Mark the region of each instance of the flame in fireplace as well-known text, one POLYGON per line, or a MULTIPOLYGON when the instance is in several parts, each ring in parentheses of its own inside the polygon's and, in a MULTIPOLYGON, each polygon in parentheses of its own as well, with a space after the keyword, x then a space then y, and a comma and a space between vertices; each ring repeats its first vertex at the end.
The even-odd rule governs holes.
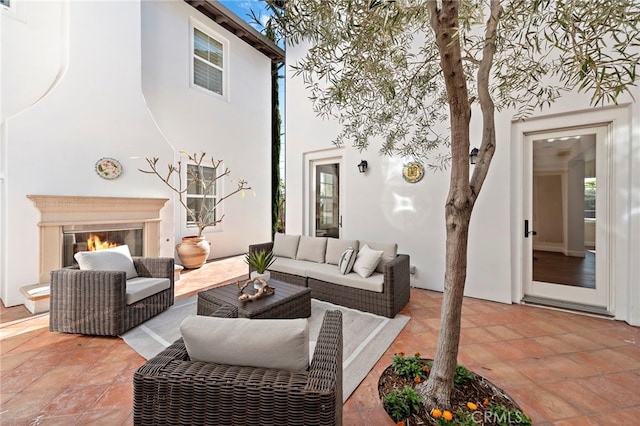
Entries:
POLYGON ((118 245, 117 243, 108 241, 102 242, 99 236, 92 234, 90 234, 87 241, 87 245, 88 251, 94 251, 111 248, 115 247, 118 245))

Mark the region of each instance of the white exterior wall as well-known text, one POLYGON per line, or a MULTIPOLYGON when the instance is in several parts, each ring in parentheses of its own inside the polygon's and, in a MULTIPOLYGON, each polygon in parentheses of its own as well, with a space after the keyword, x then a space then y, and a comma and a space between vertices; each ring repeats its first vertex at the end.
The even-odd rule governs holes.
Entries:
MULTIPOLYGON (((142 85, 147 104, 159 126, 176 151, 197 152, 203 151, 217 159, 222 159, 231 172, 230 176, 221 180, 223 192, 235 190, 237 179, 246 179, 251 187, 243 199, 238 195, 228 198, 217 212, 218 216, 225 214, 224 220, 215 228, 205 229, 205 236, 211 243, 210 259, 246 252, 249 244, 266 241, 271 238, 271 189, 270 185, 271 149, 271 96, 270 59, 210 20, 185 2, 179 1, 146 1, 142 2, 143 22, 142 85), (192 60, 190 34, 192 22, 202 30, 229 42, 227 56, 229 63, 225 70, 229 72, 228 101, 219 96, 190 87, 190 64, 192 60)), ((186 212, 181 208, 176 210, 176 243, 184 236, 197 234, 196 228, 186 228, 186 212)), ((165 164, 170 158, 146 152, 145 156, 159 156, 165 164)), ((157 185, 161 183, 158 179, 146 176, 157 185)))
MULTIPOLYGON (((213 240, 211 257, 243 253, 249 243, 268 239, 270 234, 270 194, 268 183, 261 183, 258 178, 269 174, 270 161, 247 163, 247 146, 229 142, 242 141, 258 154, 270 152, 269 115, 261 116, 270 110, 269 77, 269 60, 224 30, 218 30, 230 40, 231 68, 243 71, 231 76, 232 102, 223 104, 209 95, 205 99, 188 87, 190 46, 187 40, 189 15, 200 14, 181 1, 142 3, 138 0, 90 2, 69 1, 17 2, 18 10, 2 12, 2 119, 0 176, 2 180, 0 296, 6 307, 22 303, 19 287, 39 282, 38 233, 39 211, 26 196, 30 194, 135 197, 162 197, 171 199, 161 211, 160 256, 175 256, 175 241, 188 232, 174 225, 175 205, 173 194, 157 179, 136 170, 147 163, 137 157, 159 157, 165 165, 182 149, 195 152, 203 150, 224 159, 234 178, 247 178, 260 195, 227 200, 222 230, 206 236, 213 240), (142 53, 142 31, 155 31, 155 41, 163 43, 164 54, 173 56, 161 63, 155 63, 142 53), (94 162, 103 157, 114 157, 122 163, 124 173, 116 180, 103 180, 94 171, 94 162), (176 28, 159 27, 152 19, 161 19, 162 13, 153 9, 169 9, 177 15, 162 24, 180 26, 176 28), (245 112, 246 102, 240 102, 249 91, 252 108, 245 112), (176 32, 183 34, 180 40, 169 39, 176 32), (235 54, 248 56, 245 60, 233 58, 235 54)), ((145 36, 145 48, 159 48, 145 36)), ((201 14, 202 21, 215 25, 201 14)), ((225 181, 225 189, 234 187, 225 181)))
MULTIPOLYGON (((400 253, 408 253, 417 270, 411 281, 417 287, 439 291, 443 290, 445 267, 445 233, 444 206, 449 184, 449 172, 428 172, 420 182, 413 184, 405 182, 402 177, 403 158, 382 157, 374 144, 362 154, 352 147, 340 148, 344 163, 341 200, 344 204, 342 233, 344 238, 398 243, 400 253), (369 162, 367 174, 360 174, 356 167, 361 158, 369 162)), ((514 112, 506 111, 496 115, 497 149, 472 217, 469 241, 468 273, 465 295, 504 303, 519 302, 522 296, 521 264, 522 260, 522 151, 517 144, 522 142, 517 126, 510 121, 514 112)), ((640 235, 640 108, 635 103, 625 109, 629 120, 613 125, 626 130, 631 126, 632 138, 618 136, 615 142, 619 148, 614 161, 617 172, 616 229, 612 231, 616 238, 615 279, 612 284, 616 308, 616 318, 640 325, 640 235)), ((316 118, 301 78, 293 76, 289 67, 287 71, 287 206, 287 234, 305 234, 305 202, 308 192, 303 183, 305 170, 303 160, 305 153, 333 148, 332 141, 337 133, 337 123, 316 118)), ((562 114, 589 109, 589 99, 586 95, 572 94, 561 99, 550 108, 534 115, 562 114)), ((474 108, 471 125, 471 145, 479 147, 481 134, 481 112, 474 108)), ((287 47, 287 65, 291 65, 304 54, 304 46, 287 47)), ((565 116, 559 127, 573 125, 565 116)), ((640 89, 632 91, 637 100, 640 95, 640 89)), ((630 102, 628 95, 621 102, 630 102)))

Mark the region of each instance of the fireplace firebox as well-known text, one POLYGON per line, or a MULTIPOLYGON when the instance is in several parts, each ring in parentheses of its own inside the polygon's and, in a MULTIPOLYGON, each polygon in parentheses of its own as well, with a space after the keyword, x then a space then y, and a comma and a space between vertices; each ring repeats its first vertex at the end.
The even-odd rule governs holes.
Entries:
POLYGON ((115 247, 126 244, 128 246, 132 256, 143 256, 143 225, 140 223, 125 224, 73 225, 64 226, 62 230, 63 234, 62 242, 63 264, 64 267, 77 264, 74 258, 75 253, 83 251, 92 251, 115 247))

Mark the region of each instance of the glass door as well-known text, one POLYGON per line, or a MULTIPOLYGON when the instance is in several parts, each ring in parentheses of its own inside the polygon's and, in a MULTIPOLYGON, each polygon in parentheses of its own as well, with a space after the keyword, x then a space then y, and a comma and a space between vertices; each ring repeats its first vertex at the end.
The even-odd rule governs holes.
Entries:
POLYGON ((581 129, 550 132, 527 136, 525 140, 525 216, 523 241, 525 245, 525 301, 540 303, 558 307, 602 313, 607 311, 609 291, 608 238, 608 210, 606 145, 607 126, 581 129))
POLYGON ((340 212, 340 167, 339 163, 332 163, 328 164, 318 164, 315 168, 315 236, 339 238, 340 234, 341 217, 340 212))

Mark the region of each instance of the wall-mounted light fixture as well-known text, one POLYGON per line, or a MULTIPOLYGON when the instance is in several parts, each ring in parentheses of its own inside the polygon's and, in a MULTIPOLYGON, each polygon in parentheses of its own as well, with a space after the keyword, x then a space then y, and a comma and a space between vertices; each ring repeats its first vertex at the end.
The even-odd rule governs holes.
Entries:
POLYGON ((478 148, 476 148, 474 147, 471 151, 469 155, 469 160, 471 165, 475 165, 477 160, 477 157, 479 152, 478 148))
POLYGON ((361 160, 361 161, 357 166, 360 173, 365 173, 368 167, 368 164, 366 160, 361 160))

